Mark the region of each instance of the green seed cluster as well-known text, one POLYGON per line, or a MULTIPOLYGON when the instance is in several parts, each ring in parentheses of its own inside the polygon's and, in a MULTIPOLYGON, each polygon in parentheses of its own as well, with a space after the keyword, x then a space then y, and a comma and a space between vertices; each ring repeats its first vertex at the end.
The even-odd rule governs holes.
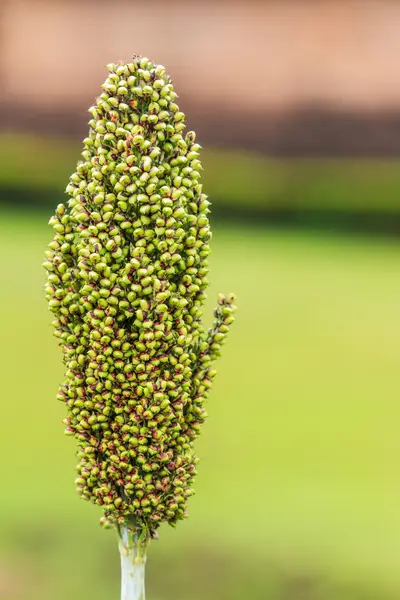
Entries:
POLYGON ((90 108, 89 135, 85 140, 81 160, 67 187, 68 203, 59 205, 50 221, 54 231, 44 265, 48 272, 46 298, 55 318, 53 325, 63 351, 66 375, 57 397, 67 405, 66 432, 78 440, 78 492, 84 498, 104 508, 105 522, 114 525, 133 524, 152 534, 164 520, 172 525, 185 516, 196 464, 193 443, 206 416, 204 402, 215 374, 211 362, 220 355, 220 348, 233 321, 234 296, 219 296, 213 327, 205 332, 201 321, 208 271, 207 258, 210 252, 209 203, 200 183, 199 146, 192 131, 185 134, 184 116, 175 102, 177 96, 163 66, 153 64, 146 58, 134 57, 130 64, 108 64, 109 75, 94 106, 90 108))

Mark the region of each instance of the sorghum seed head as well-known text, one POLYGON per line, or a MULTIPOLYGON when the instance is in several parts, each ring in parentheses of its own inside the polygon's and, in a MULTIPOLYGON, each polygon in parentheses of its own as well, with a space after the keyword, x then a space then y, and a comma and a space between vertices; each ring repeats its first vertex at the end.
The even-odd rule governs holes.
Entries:
POLYGON ((55 232, 43 265, 47 271, 46 299, 55 317, 53 325, 63 351, 66 374, 57 397, 67 405, 68 417, 64 420, 65 434, 75 436, 78 444, 77 489, 83 498, 104 507, 104 525, 135 524, 152 536, 163 521, 173 525, 187 514, 187 500, 191 494, 197 460, 192 446, 206 416, 204 406, 215 372, 210 363, 217 357, 233 319, 235 295, 219 296, 213 326, 205 332, 201 320, 207 282, 210 229, 208 218, 210 204, 199 183, 201 166, 195 132, 185 133, 184 115, 174 101, 177 97, 165 68, 142 57, 136 57, 128 64, 107 64, 109 75, 102 87, 103 91, 90 110, 89 133, 84 142, 82 157, 66 189, 69 198, 66 204, 59 204, 49 223, 55 232))

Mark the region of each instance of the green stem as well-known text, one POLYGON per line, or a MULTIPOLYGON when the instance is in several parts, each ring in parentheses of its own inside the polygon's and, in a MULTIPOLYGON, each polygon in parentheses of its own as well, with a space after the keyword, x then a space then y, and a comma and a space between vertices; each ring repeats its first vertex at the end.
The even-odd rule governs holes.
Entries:
POLYGON ((142 532, 138 530, 133 533, 125 526, 118 527, 118 534, 119 548, 121 560, 121 600, 145 600, 145 573, 146 553, 147 543, 143 540, 143 536, 142 532))

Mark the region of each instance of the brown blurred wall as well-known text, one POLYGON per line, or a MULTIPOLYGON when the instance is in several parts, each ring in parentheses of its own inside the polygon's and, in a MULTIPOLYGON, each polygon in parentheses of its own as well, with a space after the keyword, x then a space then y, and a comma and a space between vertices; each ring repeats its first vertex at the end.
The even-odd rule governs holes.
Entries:
POLYGON ((400 51, 400 3, 395 0, 347 0, 211 1, 192 2, 175 0, 146 2, 131 0, 0 0, 0 103, 2 127, 18 127, 17 114, 23 126, 50 128, 62 119, 73 127, 73 114, 80 123, 82 106, 90 105, 105 75, 104 64, 113 60, 126 59, 134 52, 148 56, 168 66, 186 108, 190 107, 195 119, 209 114, 212 131, 217 129, 221 114, 225 114, 230 135, 238 114, 245 126, 238 125, 237 134, 243 137, 248 130, 263 137, 285 135, 285 122, 298 128, 295 115, 302 115, 302 122, 324 123, 327 115, 336 120, 354 118, 360 122, 382 122, 386 129, 400 125, 400 72, 398 66, 400 51))

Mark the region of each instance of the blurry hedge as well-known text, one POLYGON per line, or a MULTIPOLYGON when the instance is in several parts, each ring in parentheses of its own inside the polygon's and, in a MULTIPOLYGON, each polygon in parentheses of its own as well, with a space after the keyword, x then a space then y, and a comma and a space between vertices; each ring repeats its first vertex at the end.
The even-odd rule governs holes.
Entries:
MULTIPOLYGON (((396 159, 331 159, 313 158, 277 159, 256 154, 220 149, 204 149, 202 156, 204 171, 204 187, 213 202, 216 215, 231 215, 265 217, 276 216, 327 215, 355 216, 372 220, 393 219, 400 224, 400 161, 396 159)), ((4 204, 28 203, 34 206, 56 204, 62 198, 69 174, 73 171, 81 149, 81 143, 60 139, 4 135, 0 139, 0 202, 4 204)))

